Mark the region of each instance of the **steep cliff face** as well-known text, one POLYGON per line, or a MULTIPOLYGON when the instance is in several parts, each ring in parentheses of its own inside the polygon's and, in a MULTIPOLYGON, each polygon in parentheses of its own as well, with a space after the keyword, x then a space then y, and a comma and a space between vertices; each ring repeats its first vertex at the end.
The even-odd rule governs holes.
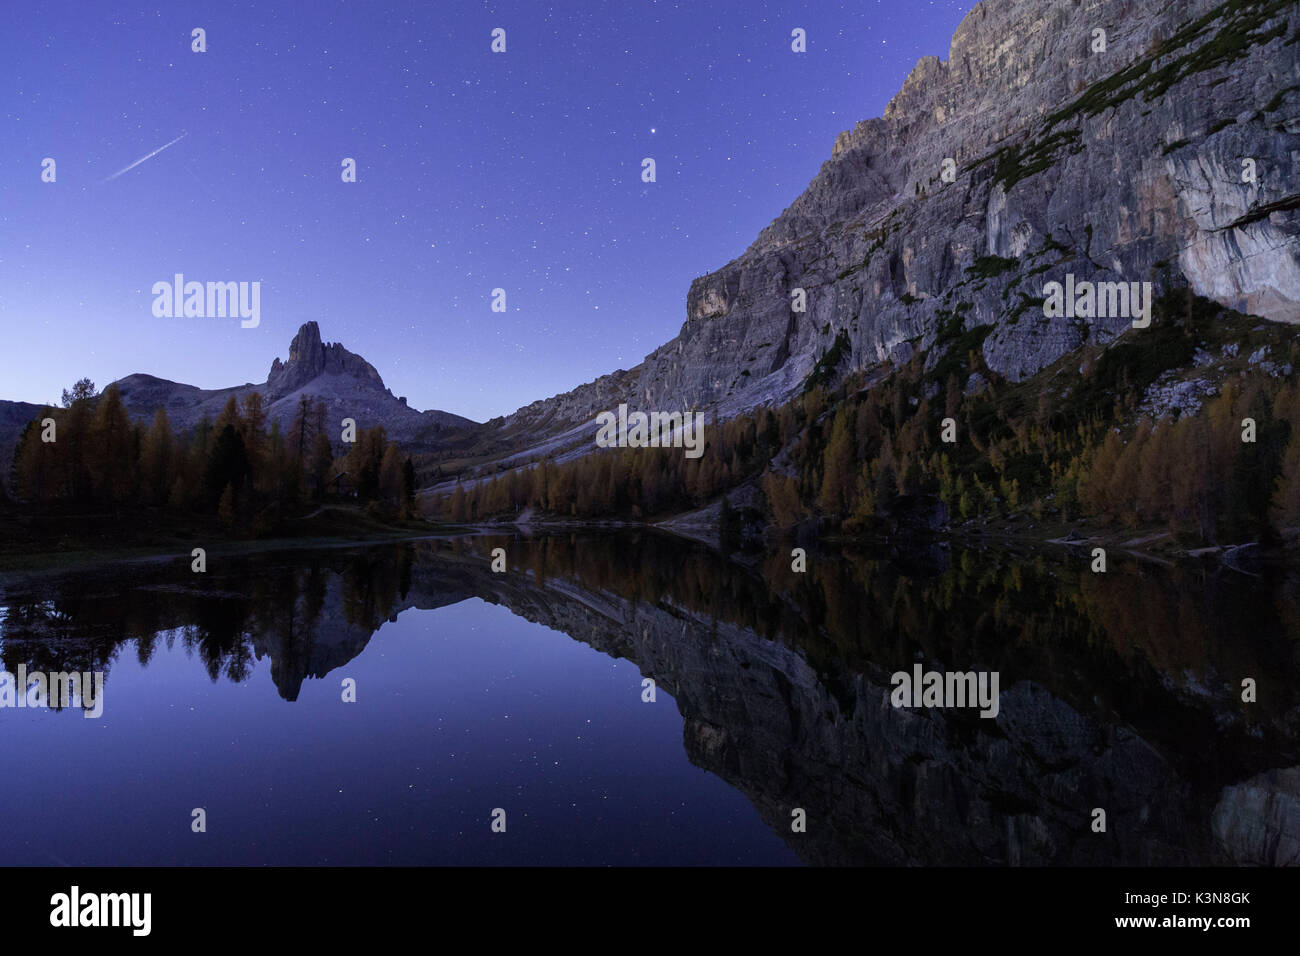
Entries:
POLYGON ((1300 15, 1286 0, 984 0, 967 16, 952 39, 948 60, 922 58, 883 114, 841 134, 816 179, 738 258, 691 284, 681 333, 634 368, 516 412, 505 427, 579 422, 623 400, 643 408, 716 407, 723 415, 794 393, 842 331, 852 350, 840 370, 868 368, 929 346, 960 306, 964 327, 993 326, 982 347, 988 367, 1016 382, 1082 345, 1107 343, 1131 326, 1127 316, 1081 320, 1043 316, 1043 285, 1072 273, 1079 281, 1152 281, 1156 290, 1184 285, 1229 307, 1280 322, 1300 322, 1300 15), (807 311, 791 308, 795 288, 807 291, 807 311), (952 159, 953 182, 942 177, 944 159, 952 159))

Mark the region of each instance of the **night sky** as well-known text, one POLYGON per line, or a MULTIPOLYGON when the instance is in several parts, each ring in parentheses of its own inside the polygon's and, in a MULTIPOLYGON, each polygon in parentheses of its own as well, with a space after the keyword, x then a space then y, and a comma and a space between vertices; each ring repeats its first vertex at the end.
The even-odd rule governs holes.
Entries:
POLYGON ((260 381, 304 320, 374 364, 390 388, 418 408, 440 408, 482 421, 637 362, 680 330, 689 281, 734 259, 800 193, 828 157, 836 134, 880 112, 922 55, 946 57, 952 32, 975 0, 861 0, 847 3, 738 0, 509 2, 97 3, 80 1, 6 4, 0 42, 0 398, 44 403, 84 374, 101 386, 136 371, 210 388, 260 381), (261 281, 261 325, 245 330, 237 318, 154 318, 152 285, 178 272, 191 281, 261 281), (641 183, 642 157, 656 159, 658 182, 641 183), (807 30, 808 53, 791 52, 791 30, 807 30), (357 160, 357 183, 340 181, 343 158, 357 160), (507 53, 491 53, 491 31, 506 29, 507 53), (194 27, 206 29, 207 53, 190 51, 194 27), (489 308, 496 286, 507 290, 507 313, 489 308), (44 158, 56 160, 57 182, 40 181, 44 158), (114 179, 112 175, 182 135, 182 139, 114 179))

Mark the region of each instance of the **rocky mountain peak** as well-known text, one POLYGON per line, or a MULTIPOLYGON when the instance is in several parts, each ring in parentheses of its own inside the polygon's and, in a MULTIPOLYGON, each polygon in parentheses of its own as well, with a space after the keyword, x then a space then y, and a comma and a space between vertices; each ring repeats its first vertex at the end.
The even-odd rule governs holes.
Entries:
POLYGON ((303 324, 299 329, 290 345, 289 354, 289 363, 297 362, 312 366, 318 366, 323 369, 324 355, 324 349, 318 325, 315 321, 310 321, 303 324))
POLYGON ((268 375, 267 390, 273 398, 295 391, 322 375, 341 375, 360 379, 383 389, 383 381, 376 369, 362 357, 349 351, 339 343, 322 343, 318 323, 309 320, 299 328, 290 345, 287 363, 275 358, 268 375))
MULTIPOLYGON (((393 396, 372 364, 340 344, 323 342, 318 324, 313 321, 302 324, 290 343, 287 360, 274 359, 265 384, 248 383, 226 388, 206 389, 145 374, 132 374, 116 381, 129 414, 148 424, 159 408, 165 409, 174 429, 187 431, 204 419, 215 421, 231 398, 242 404, 252 392, 261 394, 268 422, 278 422, 283 429, 292 424, 302 398, 325 405, 333 430, 343 418, 353 418, 361 429, 383 424, 390 438, 414 447, 442 429, 473 429, 475 423, 463 417, 437 410, 420 411, 409 406, 404 397, 393 396)), ((6 428, 4 409, 0 406, 0 452, 7 438, 12 439, 14 430, 6 428)))

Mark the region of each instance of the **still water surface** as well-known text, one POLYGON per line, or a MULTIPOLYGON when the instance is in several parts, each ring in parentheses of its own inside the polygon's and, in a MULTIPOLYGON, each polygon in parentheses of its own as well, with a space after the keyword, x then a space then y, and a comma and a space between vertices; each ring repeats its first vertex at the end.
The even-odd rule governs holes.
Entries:
POLYGON ((739 561, 657 534, 484 537, 211 558, 207 575, 191 574, 187 558, 49 575, 0 575, 0 656, 6 670, 106 670, 103 717, 86 720, 78 710, 0 709, 0 865, 180 864, 1161 864, 1294 862, 1297 788, 1297 583, 1288 573, 1169 569, 1123 561, 1102 579, 1070 555, 938 549, 917 554, 814 554, 808 575, 791 573, 787 554, 739 561), (924 668, 998 671, 1002 698, 996 720, 972 710, 908 710, 889 706, 891 673, 924 668), (507 548, 509 571, 491 572, 491 548, 507 548), (1258 702, 1240 701, 1241 678, 1257 681, 1258 702), (1107 809, 1107 833, 1091 830, 1096 807, 1107 809), (191 832, 193 809, 206 811, 206 833, 191 832), (494 809, 505 810, 506 833, 491 832, 494 809), (807 815, 807 832, 791 831, 796 809, 807 815), (655 679, 655 702, 645 702, 645 677, 655 679), (344 680, 355 681, 355 703, 344 701, 344 680))

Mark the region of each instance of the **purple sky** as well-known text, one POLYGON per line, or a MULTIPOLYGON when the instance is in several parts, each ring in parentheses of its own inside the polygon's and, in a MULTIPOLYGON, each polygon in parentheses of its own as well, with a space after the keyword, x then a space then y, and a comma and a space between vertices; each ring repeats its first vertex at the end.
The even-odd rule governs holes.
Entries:
POLYGON ((483 420, 637 362, 680 330, 689 282, 735 258, 803 189, 829 155, 836 133, 880 112, 921 55, 947 56, 950 35, 974 0, 863 0, 855 3, 742 0, 392 3, 382 15, 375 4, 317 0, 308 5, 233 2, 102 5, 59 1, 10 6, 0 40, 0 323, 0 399, 50 401, 82 374, 102 385, 136 371, 210 388, 261 381, 303 321, 317 320, 324 336, 362 355, 416 408, 439 408, 483 420), (261 325, 246 330, 233 318, 156 318, 151 287, 179 272, 196 281, 261 281, 261 325), (641 183, 641 158, 656 158, 658 182, 641 183), (341 183, 340 162, 357 160, 358 182, 341 183), (507 53, 489 51, 494 27, 506 29, 507 53), (791 52, 790 33, 807 30, 808 53, 791 52), (206 29, 207 53, 190 51, 194 27, 206 29), (507 313, 489 308, 496 287, 507 290, 507 313), (183 134, 183 138, 116 178, 107 178, 183 134), (56 183, 40 181, 44 158, 56 160, 56 183))

